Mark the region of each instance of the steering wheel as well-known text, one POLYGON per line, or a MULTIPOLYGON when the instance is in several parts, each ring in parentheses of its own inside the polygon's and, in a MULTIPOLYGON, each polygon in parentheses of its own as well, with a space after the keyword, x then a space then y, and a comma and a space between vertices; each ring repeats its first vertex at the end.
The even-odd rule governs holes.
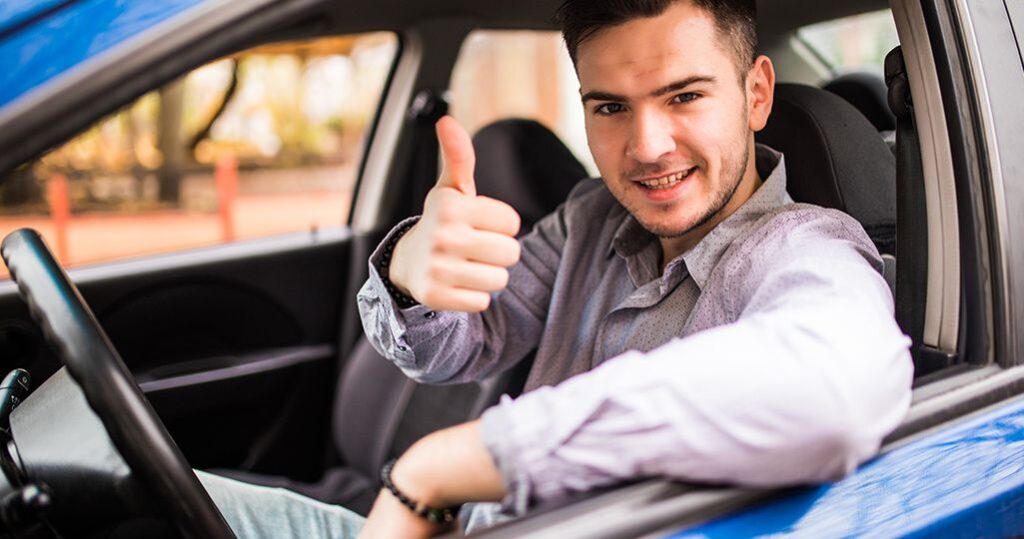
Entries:
POLYGON ((165 508, 174 524, 186 537, 233 538, 233 533, 131 376, 119 355, 79 292, 34 230, 20 229, 7 236, 0 247, 0 252, 33 316, 51 345, 81 389, 89 405, 101 420, 115 446, 130 468, 157 498, 159 506, 165 508))

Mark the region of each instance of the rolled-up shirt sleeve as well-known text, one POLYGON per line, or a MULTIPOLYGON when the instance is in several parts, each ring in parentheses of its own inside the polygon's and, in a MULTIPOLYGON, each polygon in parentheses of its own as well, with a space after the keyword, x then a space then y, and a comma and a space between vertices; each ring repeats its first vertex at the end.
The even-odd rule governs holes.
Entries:
POLYGON ((365 334, 376 350, 393 362, 409 377, 424 383, 457 383, 481 380, 511 367, 537 346, 544 328, 548 305, 565 238, 563 207, 541 220, 521 241, 521 260, 509 269, 509 282, 505 289, 492 295, 491 306, 482 313, 434 311, 422 305, 401 309, 390 295, 377 269, 386 243, 411 219, 398 224, 385 238, 369 258, 369 278, 356 297, 365 334))
POLYGON ((855 244, 838 239, 806 245, 796 239, 744 271, 757 277, 738 281, 734 308, 740 313, 734 322, 671 341, 648 353, 628 352, 556 386, 537 389, 514 400, 506 399, 483 414, 481 434, 507 485, 506 511, 521 512, 529 501, 544 500, 637 477, 662 476, 688 481, 775 487, 841 478, 878 451, 882 438, 896 427, 910 406, 912 370, 908 340, 892 317, 893 303, 887 284, 855 244))

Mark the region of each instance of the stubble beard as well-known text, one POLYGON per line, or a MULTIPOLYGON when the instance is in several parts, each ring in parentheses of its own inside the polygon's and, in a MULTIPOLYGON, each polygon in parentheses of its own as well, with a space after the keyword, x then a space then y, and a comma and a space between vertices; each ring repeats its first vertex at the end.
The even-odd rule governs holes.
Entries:
MULTIPOLYGON (((639 216, 638 208, 625 207, 629 212, 645 230, 658 237, 667 239, 680 237, 706 224, 717 216, 734 196, 747 171, 750 150, 748 144, 744 141, 741 149, 734 154, 739 158, 728 161, 722 171, 723 177, 732 179, 714 193, 711 202, 698 217, 685 224, 681 228, 660 225, 642 220, 639 216)), ((698 172, 704 172, 700 168, 698 172)))

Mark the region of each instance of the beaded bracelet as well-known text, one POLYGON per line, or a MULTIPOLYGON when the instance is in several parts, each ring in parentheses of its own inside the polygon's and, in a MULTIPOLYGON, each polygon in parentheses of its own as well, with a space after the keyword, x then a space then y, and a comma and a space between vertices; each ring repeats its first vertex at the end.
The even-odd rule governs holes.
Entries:
POLYGON ((385 287, 398 306, 403 309, 415 306, 419 304, 415 299, 401 292, 389 279, 390 263, 393 252, 398 242, 416 223, 416 221, 412 221, 405 224, 393 233, 384 246, 377 269, 380 276, 385 287))
POLYGON ((434 524, 449 524, 455 522, 457 508, 441 508, 443 509, 432 508, 420 502, 414 501, 403 494, 394 484, 391 479, 391 473, 395 464, 397 459, 392 459, 385 464, 381 470, 381 481, 384 488, 386 489, 405 506, 418 516, 425 519, 434 524))

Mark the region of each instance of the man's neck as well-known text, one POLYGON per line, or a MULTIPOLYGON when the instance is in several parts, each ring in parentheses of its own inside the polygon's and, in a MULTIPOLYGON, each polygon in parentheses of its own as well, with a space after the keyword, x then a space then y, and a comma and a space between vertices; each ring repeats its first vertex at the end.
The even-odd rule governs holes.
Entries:
POLYGON ((663 274, 666 265, 680 255, 688 251, 698 244, 707 234, 741 207, 763 183, 756 167, 756 150, 751 149, 745 174, 728 202, 708 221, 682 235, 674 237, 659 237, 662 253, 660 270, 663 274))

